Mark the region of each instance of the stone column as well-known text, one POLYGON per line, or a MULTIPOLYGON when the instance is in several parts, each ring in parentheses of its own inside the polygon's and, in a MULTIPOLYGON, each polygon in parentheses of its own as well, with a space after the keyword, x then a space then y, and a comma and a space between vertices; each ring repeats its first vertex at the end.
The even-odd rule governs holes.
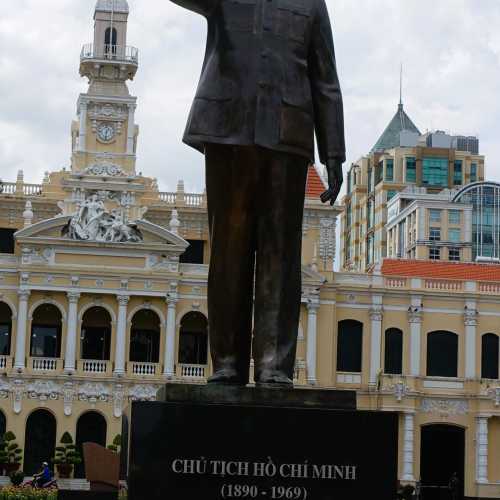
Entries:
POLYGON ((403 460, 403 470, 402 481, 414 481, 414 437, 415 423, 414 425, 415 416, 413 412, 408 412, 404 414, 404 427, 403 460))
POLYGON ((464 315, 465 335, 465 379, 473 379, 477 377, 476 370, 476 336, 477 318, 476 301, 467 301, 466 303, 464 315))
POLYGON ((422 313, 420 301, 417 306, 413 298, 412 303, 408 310, 408 319, 410 326, 410 375, 416 377, 421 375, 421 335, 422 313))
POLYGON ((382 298, 379 296, 373 298, 373 305, 370 310, 371 328, 371 339, 370 362, 370 372, 369 385, 377 385, 378 376, 382 368, 381 364, 382 338, 382 329, 383 311, 381 303, 382 298))
POLYGON ((81 294, 73 292, 68 292, 67 295, 69 304, 66 341, 65 360, 64 366, 66 373, 70 374, 75 372, 76 368, 76 354, 78 318, 78 302, 81 294))
POLYGON ((307 305, 308 316, 307 319, 307 332, 306 355, 307 376, 306 379, 308 384, 313 385, 317 384, 317 376, 316 372, 317 362, 317 312, 320 306, 319 300, 309 299, 310 301, 307 305))
POLYGON ((169 379, 173 378, 175 374, 175 347, 176 325, 176 307, 178 300, 177 294, 171 292, 167 297, 166 339, 164 357, 164 376, 169 379))
POLYGON ((488 420, 489 416, 479 415, 476 419, 476 479, 477 483, 488 483, 488 420))
POLYGON ((79 137, 79 142, 78 151, 82 152, 86 150, 86 140, 87 110, 88 106, 87 102, 80 101, 79 105, 80 109, 79 137))
POLYGON ((130 298, 128 295, 118 295, 117 298, 119 306, 118 311, 115 354, 115 367, 114 374, 120 376, 125 373, 125 363, 126 341, 127 315, 127 308, 130 298))
POLYGON ((135 123, 135 115, 136 105, 131 103, 128 107, 128 115, 127 138, 127 154, 134 154, 134 145, 135 123))
POLYGON ((29 297, 31 292, 28 290, 19 290, 18 293, 19 300, 18 307, 16 339, 15 359, 14 368, 18 371, 23 371, 25 368, 26 335, 28 314, 28 305, 29 297))

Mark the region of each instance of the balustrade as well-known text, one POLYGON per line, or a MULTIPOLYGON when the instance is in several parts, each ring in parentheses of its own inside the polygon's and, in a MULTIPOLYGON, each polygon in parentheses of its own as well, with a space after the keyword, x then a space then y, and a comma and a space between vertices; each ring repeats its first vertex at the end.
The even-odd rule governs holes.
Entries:
POLYGON ((402 288, 406 287, 407 282, 406 278, 387 278, 386 281, 386 286, 389 288, 402 288))
POLYGON ((32 370, 38 372, 56 371, 58 368, 58 359, 54 358, 32 358, 32 370))
POLYGON ((206 365, 201 365, 181 364, 180 366, 181 378, 187 378, 198 379, 205 378, 206 369, 206 365))
POLYGON ((8 356, 0 356, 0 370, 5 370, 8 368, 10 368, 11 358, 8 356))
POLYGON ((100 373, 104 374, 108 372, 108 368, 110 362, 106 360, 81 360, 81 368, 84 373, 100 373))
POLYGON ((459 281, 442 280, 426 279, 425 282, 425 288, 428 289, 446 291, 462 291, 463 287, 463 282, 459 281))
POLYGON ((176 192, 159 192, 159 198, 161 202, 171 205, 187 206, 192 207, 200 207, 204 206, 205 200, 205 195, 201 193, 184 193, 180 194, 176 192))
POLYGON ((500 292, 500 283, 488 282, 480 282, 479 285, 479 291, 485 293, 499 294, 500 292))
POLYGON ((138 375, 155 376, 159 370, 159 363, 137 362, 132 362, 132 372, 134 375, 138 375))

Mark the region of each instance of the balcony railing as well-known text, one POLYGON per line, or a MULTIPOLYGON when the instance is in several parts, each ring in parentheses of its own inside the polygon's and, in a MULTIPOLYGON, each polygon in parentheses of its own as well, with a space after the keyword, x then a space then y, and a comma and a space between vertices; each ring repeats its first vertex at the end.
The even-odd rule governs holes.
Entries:
POLYGON ((42 193, 42 184, 30 184, 10 182, 2 182, 0 185, 0 194, 9 195, 34 196, 40 196, 42 193))
POLYGON ((58 358, 32 358, 31 368, 35 372, 52 372, 57 371, 58 367, 58 358))
POLYGON ((180 364, 180 374, 182 378, 197 379, 201 379, 205 378, 206 374, 206 369, 207 369, 206 365, 198 365, 184 364, 180 364))
POLYGON ((106 360, 81 360, 80 364, 81 370, 85 373, 89 373, 104 374, 108 373, 108 369, 110 364, 110 362, 106 360))
POLYGON ((8 356, 0 356, 0 370, 4 371, 11 367, 11 358, 8 356))
POLYGON ((81 61, 96 59, 107 60, 121 62, 129 62, 134 64, 138 64, 138 49, 131 46, 107 45, 103 45, 97 46, 93 44, 85 44, 82 49, 81 54, 81 61))
POLYGON ((149 376, 155 376, 159 370, 160 365, 158 363, 138 362, 132 362, 132 372, 134 375, 149 376))
POLYGON ((192 207, 200 207, 204 206, 205 202, 205 195, 201 193, 193 193, 159 192, 159 198, 161 202, 171 205, 183 206, 192 207))

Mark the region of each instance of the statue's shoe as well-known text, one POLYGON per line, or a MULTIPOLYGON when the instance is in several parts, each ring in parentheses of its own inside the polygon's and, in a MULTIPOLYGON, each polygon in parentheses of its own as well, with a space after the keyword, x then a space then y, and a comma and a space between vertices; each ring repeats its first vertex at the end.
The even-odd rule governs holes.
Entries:
POLYGON ((257 386, 261 387, 270 388, 293 388, 293 383, 291 379, 283 373, 278 371, 263 371, 255 380, 257 386))
POLYGON ((247 382, 243 380, 236 370, 232 369, 224 368, 226 369, 221 369, 215 372, 212 376, 208 378, 207 382, 208 384, 231 385, 237 385, 244 386, 247 382))

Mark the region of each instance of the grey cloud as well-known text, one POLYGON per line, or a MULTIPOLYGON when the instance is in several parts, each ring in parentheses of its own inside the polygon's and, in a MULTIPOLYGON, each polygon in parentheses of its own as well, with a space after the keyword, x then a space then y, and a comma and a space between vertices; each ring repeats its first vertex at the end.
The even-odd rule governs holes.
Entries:
MULTIPOLYGON (((348 161, 354 161, 369 150, 395 111, 399 95, 399 64, 403 61, 405 68, 404 98, 406 110, 422 130, 436 128, 480 136, 482 152, 487 156, 487 176, 492 179, 500 179, 496 163, 500 152, 497 89, 500 78, 500 4, 497 0, 327 0, 333 22, 338 64, 345 102, 348 161)), ((87 87, 78 74, 80 47, 92 39, 94 0, 3 0, 0 28, 0 177, 14 180, 17 169, 24 169, 26 178, 34 182, 40 181, 45 170, 54 170, 69 165, 70 151, 69 133, 78 95, 87 87)), ((184 178, 187 189, 202 190, 204 181, 202 156, 180 143, 184 126, 199 75, 205 44, 205 21, 164 0, 129 0, 131 7, 128 43, 140 48, 140 70, 130 89, 139 99, 137 119, 141 128, 139 147, 138 170, 158 178, 161 189, 174 189, 179 178, 184 178)))

